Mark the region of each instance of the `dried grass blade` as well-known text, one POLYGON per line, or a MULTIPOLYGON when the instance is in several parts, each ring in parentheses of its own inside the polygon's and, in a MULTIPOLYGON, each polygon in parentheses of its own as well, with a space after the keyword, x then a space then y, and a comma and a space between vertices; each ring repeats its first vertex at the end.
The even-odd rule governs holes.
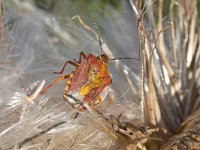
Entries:
POLYGON ((174 10, 173 12, 174 6, 174 0, 172 0, 170 6, 170 13, 171 27, 171 36, 172 40, 171 38, 173 52, 174 62, 174 64, 178 64, 177 61, 177 56, 176 45, 175 41, 176 43, 175 30, 175 26, 173 22, 174 22, 174 10))
POLYGON ((150 99, 149 100, 150 104, 149 102, 149 107, 151 111, 150 113, 151 115, 151 120, 152 124, 154 124, 156 126, 161 123, 161 114, 159 106, 158 101, 155 90, 154 85, 154 83, 152 75, 152 71, 150 68, 148 74, 147 72, 148 79, 149 95, 150 99))
POLYGON ((197 38, 195 35, 196 18, 197 16, 197 10, 195 6, 196 6, 196 1, 193 1, 191 8, 190 12, 191 10, 192 12, 190 14, 191 20, 189 30, 189 41, 188 45, 186 58, 187 60, 186 64, 187 68, 190 67, 191 63, 192 60, 194 55, 195 49, 197 43, 195 43, 195 39, 197 38))
MULTIPOLYGON (((194 103, 194 99, 191 97, 195 97, 196 96, 192 94, 194 94, 195 87, 196 75, 195 73, 197 69, 198 66, 199 65, 194 63, 193 67, 190 71, 189 69, 188 78, 188 80, 190 80, 188 84, 188 92, 186 102, 184 111, 184 115, 185 117, 191 113, 192 107, 194 103), (189 76, 191 75, 191 77, 192 75, 191 80, 189 76)), ((199 50, 200 50, 199 45, 198 47, 196 46, 196 47, 198 48, 194 48, 194 52, 198 51, 199 50)), ((197 44, 197 36, 195 36, 195 42, 194 40, 195 45, 198 45, 197 44)), ((191 59, 194 59, 195 52, 192 57, 194 57, 191 59)))

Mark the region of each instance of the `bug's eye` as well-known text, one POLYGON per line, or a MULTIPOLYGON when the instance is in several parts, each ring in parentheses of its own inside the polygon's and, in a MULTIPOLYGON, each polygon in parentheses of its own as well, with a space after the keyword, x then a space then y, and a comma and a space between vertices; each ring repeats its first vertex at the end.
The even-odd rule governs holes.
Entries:
POLYGON ((106 54, 102 54, 99 58, 106 64, 108 64, 108 56, 106 54))

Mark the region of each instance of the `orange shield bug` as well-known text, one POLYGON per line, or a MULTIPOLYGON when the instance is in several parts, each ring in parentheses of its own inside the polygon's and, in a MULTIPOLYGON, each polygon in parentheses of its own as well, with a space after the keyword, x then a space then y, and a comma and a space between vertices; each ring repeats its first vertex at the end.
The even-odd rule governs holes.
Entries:
MULTIPOLYGON (((57 74, 61 74, 65 71, 64 70, 68 63, 69 64, 75 67, 71 74, 67 75, 60 76, 60 77, 56 79, 40 92, 40 94, 44 94, 48 89, 58 82, 62 80, 67 80, 65 89, 64 90, 64 94, 63 96, 66 101, 74 108, 80 111, 84 111, 86 107, 82 106, 83 102, 87 102, 90 106, 96 106, 102 103, 102 99, 100 95, 107 86, 111 84, 112 80, 108 69, 108 56, 105 54, 99 55, 101 56, 96 56, 92 54, 90 54, 87 56, 84 52, 80 52, 79 60, 77 62, 76 60, 72 61, 70 60, 65 62, 64 66, 63 67, 60 72, 53 72, 57 74)), ((98 38, 101 50, 102 52, 102 42, 99 33, 97 28, 97 30, 98 38)), ((83 26, 88 29, 91 30, 88 26, 83 23, 79 16, 74 16, 77 17, 83 26)), ((135 59, 133 58, 114 58, 109 60, 128 59, 135 59)), ((95 26, 97 25, 94 22, 95 26)))
MULTIPOLYGON (((63 80, 67 80, 66 86, 64 90, 64 94, 63 96, 66 101, 74 108, 80 111, 85 111, 85 107, 81 103, 86 102, 91 106, 96 106, 102 103, 101 93, 112 81, 108 68, 108 56, 105 54, 99 55, 101 56, 96 56, 90 53, 87 57, 84 52, 80 52, 79 60, 77 62, 76 60, 72 61, 70 60, 66 62, 60 72, 53 72, 57 74, 62 74, 67 64, 70 64, 75 67, 71 74, 67 75, 64 75, 56 79, 40 92, 40 95, 44 93, 57 82, 63 80)), ((98 37, 101 50, 102 52, 102 42, 97 28, 98 37)))
POLYGON ((63 80, 67 80, 66 86, 64 90, 64 94, 63 96, 66 101, 74 108, 78 109, 80 111, 84 111, 85 109, 78 101, 77 103, 77 99, 81 102, 86 102, 91 106, 96 106, 102 103, 102 99, 100 95, 101 93, 105 88, 107 86, 112 82, 110 74, 108 68, 108 56, 105 54, 99 55, 101 56, 96 56, 90 53, 87 57, 84 52, 80 53, 79 61, 73 60, 75 61, 67 61, 64 65, 60 72, 53 72, 57 74, 62 74, 67 64, 72 64, 75 68, 72 72, 72 73, 68 75, 64 75, 56 79, 40 92, 40 94, 44 94, 49 88, 59 81, 63 80), (83 57, 83 62, 82 60, 83 57))

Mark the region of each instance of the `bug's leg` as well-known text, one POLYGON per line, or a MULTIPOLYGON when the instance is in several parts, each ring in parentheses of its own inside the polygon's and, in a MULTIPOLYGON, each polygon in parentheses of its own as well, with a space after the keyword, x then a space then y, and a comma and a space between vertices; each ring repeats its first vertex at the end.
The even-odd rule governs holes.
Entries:
POLYGON ((53 72, 53 74, 62 74, 63 73, 65 68, 67 64, 70 64, 75 67, 78 67, 78 64, 74 62, 69 60, 70 61, 66 61, 61 70, 62 71, 57 72, 53 72))
POLYGON ((76 119, 79 115, 78 111, 75 115, 76 116, 72 119, 76 119))
POLYGON ((103 101, 101 97, 99 96, 97 96, 96 100, 97 98, 97 101, 94 106, 96 106, 102 103, 103 101))
POLYGON ((56 79, 45 88, 38 94, 42 94, 41 95, 43 94, 51 87, 58 82, 65 79, 69 78, 69 75, 65 75, 63 76, 62 76, 56 79))
POLYGON ((87 58, 86 54, 84 52, 80 52, 79 59, 79 61, 78 61, 74 59, 73 59, 76 63, 80 64, 81 62, 81 58, 83 58, 83 60, 87 58))

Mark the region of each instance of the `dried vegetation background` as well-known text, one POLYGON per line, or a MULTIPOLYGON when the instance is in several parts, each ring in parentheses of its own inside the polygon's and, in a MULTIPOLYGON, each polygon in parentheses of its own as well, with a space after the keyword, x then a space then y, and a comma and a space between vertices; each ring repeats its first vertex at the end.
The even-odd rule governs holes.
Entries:
MULTIPOLYGON (((35 87, 38 88, 38 84, 42 86, 44 79, 47 84, 57 77, 52 72, 59 70, 64 62, 69 59, 77 58, 80 51, 100 55, 100 49, 95 28, 89 20, 83 18, 84 24, 77 19, 71 19, 75 15, 82 15, 77 12, 69 12, 69 17, 56 16, 40 9, 28 1, 1 1, 0 34, 1 45, 0 54, 0 75, 1 79, 0 86, 0 149, 4 150, 11 149, 45 149, 49 150, 56 149, 60 150, 67 149, 125 149, 129 150, 140 149, 144 150, 169 149, 199 149, 200 145, 200 87, 200 34, 197 7, 200 3, 196 0, 191 1, 183 0, 172 0, 169 7, 169 13, 164 11, 164 0, 154 1, 127 1, 123 4, 135 14, 131 17, 136 18, 136 28, 138 32, 134 34, 140 40, 133 43, 128 31, 124 33, 122 28, 129 29, 130 25, 129 21, 119 14, 111 7, 107 8, 110 12, 108 16, 96 16, 97 23, 102 30, 103 51, 111 58, 131 56, 138 57, 139 61, 121 60, 109 62, 109 67, 113 80, 112 85, 103 92, 104 100, 102 105, 96 108, 91 108, 85 103, 82 104, 89 109, 74 119, 76 112, 63 100, 62 96, 65 83, 58 84, 43 95, 39 95, 35 98, 31 97, 35 91, 35 87), (106 33, 112 35, 112 39, 116 39, 116 43, 107 38, 106 33), (126 45, 139 43, 138 47, 130 47, 126 45), (132 53, 125 52, 129 47, 132 53), (113 27, 112 23, 117 24, 113 27)), ((59 7, 72 7, 73 3, 69 1, 59 7)), ((69 67, 67 73, 73 69, 69 67)))

